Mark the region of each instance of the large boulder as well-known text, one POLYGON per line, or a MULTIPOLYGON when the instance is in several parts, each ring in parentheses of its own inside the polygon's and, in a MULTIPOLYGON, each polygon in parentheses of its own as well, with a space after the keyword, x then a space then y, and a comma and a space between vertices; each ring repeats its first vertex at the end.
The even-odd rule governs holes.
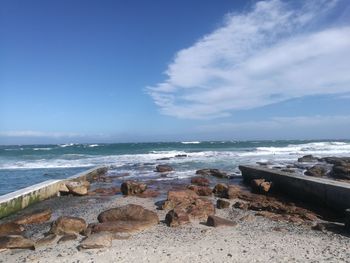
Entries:
POLYGON ((162 207, 164 209, 169 210, 173 209, 178 206, 185 207, 192 203, 199 197, 194 191, 188 190, 181 190, 179 191, 169 191, 167 196, 167 200, 165 202, 162 207))
POLYGON ((143 183, 141 183, 134 181, 126 181, 121 184, 121 191, 123 194, 124 195, 134 195, 139 194, 143 192, 147 189, 147 185, 143 183))
POLYGON ((164 173, 166 172, 170 172, 174 170, 171 166, 167 165, 157 165, 156 168, 156 172, 164 173))
POLYGON ((191 220, 192 219, 203 219, 207 218, 207 216, 215 214, 215 207, 210 200, 202 198, 199 198, 185 208, 186 214, 187 212, 191 220))
POLYGON ((272 183, 270 182, 265 181, 265 179, 253 179, 251 182, 251 186, 252 192, 261 194, 265 194, 269 192, 271 188, 272 183))
POLYGON ((321 165, 315 165, 307 169, 307 172, 306 170, 305 175, 309 176, 318 177, 322 177, 326 175, 327 170, 321 165))
POLYGON ((124 206, 110 209, 103 212, 98 215, 98 220, 101 224, 97 224, 92 227, 92 232, 101 232, 105 231, 114 232, 127 232, 129 233, 143 230, 158 224, 159 223, 159 219, 156 213, 152 211, 146 209, 139 205, 131 204, 124 206))
POLYGON ((176 227, 185 224, 189 223, 190 221, 188 213, 185 210, 176 208, 167 213, 165 219, 166 224, 171 227, 176 227))
POLYGON ((84 219, 76 217, 62 216, 57 219, 57 220, 53 222, 51 227, 50 232, 51 233, 58 235, 73 234, 79 234, 83 232, 84 232, 87 227, 87 225, 84 219))
POLYGON ((78 247, 78 249, 97 249, 101 248, 110 247, 112 246, 113 234, 111 233, 105 232, 101 232, 99 233, 95 233, 91 235, 83 240, 82 241, 78 247))
POLYGON ((237 223, 220 217, 212 215, 209 215, 207 219, 207 226, 217 227, 224 226, 236 226, 237 224, 237 223))
POLYGON ((210 182, 209 179, 202 177, 195 177, 191 179, 191 184, 197 185, 200 186, 209 186, 210 182))
POLYGON ((13 235, 19 235, 25 230, 24 227, 13 222, 10 222, 6 223, 0 224, 0 236, 13 235))
POLYGON ((210 187, 204 186, 190 185, 189 184, 188 189, 194 191, 197 195, 202 196, 210 196, 212 195, 212 191, 210 187))
POLYGON ((66 187, 68 188, 69 192, 69 193, 80 196, 87 195, 89 187, 90 187, 90 183, 87 181, 71 181, 66 183, 66 187))
POLYGON ((47 221, 50 220, 52 213, 51 209, 46 209, 42 210, 38 210, 30 214, 27 214, 20 217, 15 220, 14 223, 21 225, 34 224, 42 223, 47 221))
POLYGON ((10 235, 6 236, 0 236, 0 249, 30 249, 34 250, 35 248, 34 242, 31 240, 24 237, 20 235, 10 235))
POLYGON ((222 171, 218 169, 210 169, 206 168, 208 169, 201 169, 196 171, 196 174, 204 176, 212 176, 220 178, 230 178, 230 177, 227 173, 222 171))
POLYGON ((213 190, 214 195, 220 198, 232 199, 238 197, 240 192, 240 188, 237 186, 233 185, 229 185, 221 183, 220 183, 216 185, 213 190))

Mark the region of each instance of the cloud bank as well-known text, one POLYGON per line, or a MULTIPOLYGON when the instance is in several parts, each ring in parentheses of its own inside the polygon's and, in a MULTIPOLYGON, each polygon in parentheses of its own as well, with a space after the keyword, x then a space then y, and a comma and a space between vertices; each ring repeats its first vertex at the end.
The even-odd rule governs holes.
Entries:
POLYGON ((179 51, 172 62, 167 66, 165 81, 147 89, 155 103, 163 114, 180 118, 203 119, 229 116, 234 110, 242 110, 255 108, 295 98, 311 95, 339 94, 350 92, 350 26, 346 25, 329 27, 320 26, 327 15, 337 5, 337 1, 320 0, 308 1, 302 6, 292 6, 290 2, 285 2, 278 0, 257 2, 252 10, 243 14, 227 14, 223 26, 199 40, 190 47, 179 51))

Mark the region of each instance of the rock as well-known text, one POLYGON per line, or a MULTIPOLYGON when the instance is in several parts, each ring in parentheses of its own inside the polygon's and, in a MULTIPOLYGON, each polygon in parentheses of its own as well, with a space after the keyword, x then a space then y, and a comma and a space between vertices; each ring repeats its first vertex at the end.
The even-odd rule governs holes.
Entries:
POLYGON ((325 158, 321 158, 321 160, 327 163, 332 164, 336 166, 348 166, 346 165, 350 164, 350 157, 323 157, 325 158))
POLYGON ((230 206, 230 202, 220 199, 218 199, 216 205, 218 209, 222 209, 227 208, 230 206))
POLYGON ((46 209, 42 210, 38 210, 30 214, 24 215, 18 218, 13 222, 20 225, 35 224, 42 223, 47 221, 50 220, 52 213, 51 209, 46 209))
POLYGON ((195 177, 191 179, 191 184, 197 185, 200 186, 209 186, 210 182, 209 179, 202 177, 195 177))
POLYGON ((192 219, 203 219, 207 218, 207 216, 215 214, 215 208, 213 204, 212 204, 210 200, 198 198, 191 204, 189 205, 185 208, 186 214, 187 212, 191 220, 192 219))
POLYGON ((101 232, 99 233, 95 233, 83 240, 78 247, 80 249, 97 249, 101 248, 110 247, 112 246, 113 234, 111 233, 105 232, 101 232))
POLYGON ((251 184, 252 192, 257 193, 265 194, 269 192, 271 187, 271 182, 266 182, 265 179, 255 179, 251 181, 251 184))
POLYGON ((237 224, 237 223, 220 217, 212 215, 209 215, 207 219, 207 226, 217 227, 224 226, 236 226, 237 224))
POLYGON ((216 185, 213 190, 214 195, 221 198, 233 199, 238 197, 240 192, 240 188, 238 186, 232 185, 228 185, 220 183, 216 185))
POLYGON ((135 195, 138 197, 143 198, 154 198, 160 195, 160 192, 155 190, 147 189, 143 192, 135 195))
POLYGON ((167 210, 171 210, 178 206, 186 207, 188 205, 194 202, 199 196, 194 192, 190 190, 181 190, 179 191, 169 191, 168 194, 167 199, 163 205, 162 208, 167 210))
POLYGON ((61 216, 54 222, 52 224, 50 231, 50 233, 53 233, 57 235, 73 234, 77 234, 81 233, 86 230, 87 226, 87 225, 84 219, 76 217, 62 216, 61 216))
POLYGON ((143 183, 141 183, 134 181, 125 181, 127 182, 123 182, 121 186, 121 191, 123 194, 124 195, 134 195, 139 194, 145 191, 147 187, 147 185, 143 183))
POLYGON ((186 224, 190 222, 189 216, 186 211, 185 211, 181 209, 177 209, 175 208, 167 213, 165 219, 166 224, 171 227, 176 227, 181 225, 186 224))
POLYGON ((9 235, 7 236, 0 236, 0 249, 30 249, 35 250, 35 246, 33 241, 24 237, 20 235, 9 235))
POLYGON ((238 198, 241 193, 241 189, 238 186, 234 185, 229 185, 228 188, 227 194, 227 198, 230 199, 238 198))
POLYGON ((305 155, 305 156, 298 158, 298 162, 313 162, 318 160, 319 159, 311 155, 305 155))
POLYGON ((164 173, 166 172, 170 172, 174 170, 171 166, 167 165, 157 165, 156 168, 156 172, 164 173))
POLYGON ((77 239, 77 235, 75 234, 68 234, 64 235, 59 239, 57 243, 59 244, 60 243, 73 240, 77 239))
POLYGON ((102 196, 110 196, 115 195, 121 192, 120 188, 116 187, 112 187, 108 188, 98 188, 94 190, 89 192, 88 194, 91 195, 97 195, 95 194, 102 196))
POLYGON ((176 157, 174 158, 183 158, 187 157, 187 154, 179 154, 174 156, 176 157))
POLYGON ((220 178, 230 178, 230 176, 225 172, 221 171, 218 169, 199 169, 201 170, 197 170, 196 173, 197 174, 204 176, 212 176, 220 178))
POLYGON ((59 187, 59 192, 62 193, 69 193, 69 190, 65 183, 61 183, 59 187))
POLYGON ((194 191, 197 195, 202 196, 210 196, 212 195, 212 191, 209 187, 205 186, 190 185, 189 184, 188 189, 194 191))
POLYGON ((24 227, 17 224, 13 222, 10 222, 6 223, 0 224, 0 236, 13 235, 19 235, 25 230, 24 227))
POLYGON ((80 196, 87 195, 90 184, 88 181, 69 181, 71 182, 67 182, 66 185, 69 190, 69 193, 80 196))
POLYGON ((125 206, 110 209, 99 214, 98 216, 98 220, 101 224, 97 224, 92 227, 92 232, 99 232, 103 231, 116 232, 134 232, 146 229, 155 225, 159 224, 159 219, 156 213, 152 211, 145 209, 139 205, 130 204, 125 206))
POLYGON ((46 245, 53 242, 56 239, 57 235, 55 234, 49 234, 39 239, 35 242, 35 245, 38 246, 46 245))
POLYGON ((318 177, 322 177, 326 175, 326 170, 323 166, 319 165, 315 165, 310 168, 309 167, 305 173, 305 175, 310 176, 318 177))
POLYGON ((233 207, 236 208, 244 210, 247 210, 249 206, 249 204, 247 203, 242 202, 238 201, 234 203, 233 207))
POLYGON ((325 224, 321 223, 317 223, 310 228, 313 230, 324 232, 326 231, 326 227, 325 224))
POLYGON ((247 214, 249 215, 246 215, 240 218, 239 221, 241 221, 250 222, 255 220, 255 217, 251 214, 247 214))
POLYGON ((332 171, 331 170, 331 175, 336 178, 343 179, 345 179, 350 180, 350 164, 348 164, 343 166, 335 165, 334 164, 332 171))

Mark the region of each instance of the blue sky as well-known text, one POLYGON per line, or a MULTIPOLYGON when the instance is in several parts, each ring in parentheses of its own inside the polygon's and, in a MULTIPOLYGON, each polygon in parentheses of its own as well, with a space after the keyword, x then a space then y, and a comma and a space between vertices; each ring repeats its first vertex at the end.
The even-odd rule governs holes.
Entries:
POLYGON ((271 0, 263 1, 27 1, 3 0, 0 5, 0 144, 17 143, 104 142, 257 139, 333 139, 350 138, 350 2, 346 0, 331 1, 327 0, 293 1, 271 0))

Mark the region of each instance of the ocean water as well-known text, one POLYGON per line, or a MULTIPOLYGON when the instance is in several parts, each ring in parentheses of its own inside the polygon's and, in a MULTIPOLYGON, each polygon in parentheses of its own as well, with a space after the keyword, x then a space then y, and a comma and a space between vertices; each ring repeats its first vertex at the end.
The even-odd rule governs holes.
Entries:
POLYGON ((194 176, 195 170, 203 168, 218 168, 233 174, 239 174, 238 164, 253 164, 257 162, 270 162, 277 166, 284 166, 294 163, 298 157, 308 154, 319 156, 350 156, 350 141, 233 141, 195 142, 137 143, 97 144, 68 144, 46 145, 22 145, 0 146, 0 195, 8 193, 46 180, 64 178, 98 165, 106 165, 110 168, 109 173, 129 173, 128 179, 143 178, 161 180, 170 180, 194 176), (164 178, 160 178, 154 171, 156 164, 169 164, 175 168, 175 172, 164 178), (188 157, 175 157, 184 154, 188 157), (158 160, 164 158, 171 158, 168 160, 158 160))

